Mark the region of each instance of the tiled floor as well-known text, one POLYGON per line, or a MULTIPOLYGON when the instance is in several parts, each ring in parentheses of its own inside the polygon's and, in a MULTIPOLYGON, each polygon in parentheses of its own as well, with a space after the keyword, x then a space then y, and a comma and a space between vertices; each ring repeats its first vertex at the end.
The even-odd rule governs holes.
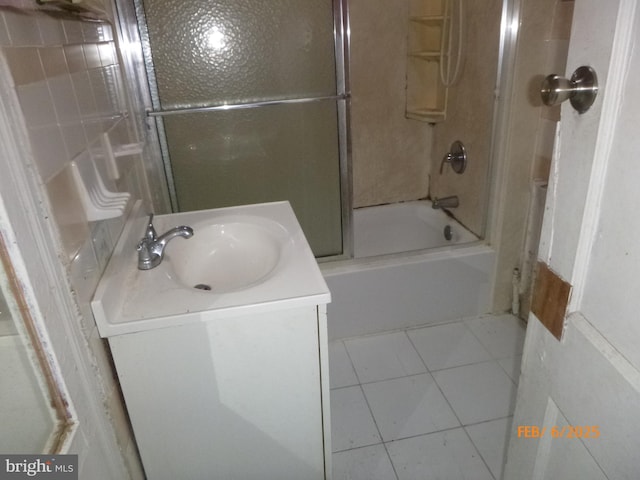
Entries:
POLYGON ((524 325, 511 315, 477 317, 446 324, 336 341, 330 344, 330 364, 333 467, 334 480, 394 480, 433 479, 452 480, 499 480, 502 472, 507 435, 511 423, 524 334, 524 325))

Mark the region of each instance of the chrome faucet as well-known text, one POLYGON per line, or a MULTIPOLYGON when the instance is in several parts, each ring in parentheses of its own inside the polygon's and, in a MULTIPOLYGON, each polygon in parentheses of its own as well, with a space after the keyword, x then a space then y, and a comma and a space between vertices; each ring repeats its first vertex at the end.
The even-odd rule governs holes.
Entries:
POLYGON ((457 195, 452 195, 454 196, 450 196, 442 198, 434 198, 432 202, 432 209, 446 209, 455 208, 459 206, 459 199, 457 195))
POLYGON ((160 264, 164 257, 164 251, 169 241, 176 237, 191 238, 194 233, 192 228, 187 226, 179 226, 175 227, 158 237, 152 222, 153 220, 153 214, 150 214, 148 224, 143 237, 139 242, 137 246, 138 256, 138 269, 143 270, 148 270, 154 268, 160 264))

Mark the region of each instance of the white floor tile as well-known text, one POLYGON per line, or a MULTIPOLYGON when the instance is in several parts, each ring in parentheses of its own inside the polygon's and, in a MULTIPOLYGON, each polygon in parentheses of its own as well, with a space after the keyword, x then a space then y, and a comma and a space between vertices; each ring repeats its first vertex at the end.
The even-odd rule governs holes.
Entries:
POLYGON ((406 331, 409 337, 430 371, 443 369, 490 360, 491 356, 468 328, 461 322, 434 326, 406 331))
POLYGON ((506 456, 506 451, 509 434, 512 422, 512 417, 508 417, 465 427, 472 441, 493 474, 495 478, 500 479, 506 456))
POLYGON ((391 459, 397 473, 399 480, 420 480, 427 479, 450 480, 493 480, 492 476, 462 428, 392 442, 387 445, 391 459))
POLYGON ((522 355, 518 355, 514 357, 509 357, 498 360, 498 362, 500 365, 514 382, 517 386, 518 384, 521 371, 522 355))
POLYGON ((352 365, 344 345, 342 341, 334 341, 329 343, 329 365, 330 389, 356 385, 359 383, 352 365))
POLYGON ((396 480, 396 476, 384 445, 379 444, 372 446, 359 448, 336 453, 332 455, 333 471, 333 480, 396 480))
POLYGON ((513 382, 498 363, 493 361, 470 365, 434 372, 433 376, 463 425, 481 422, 506 417, 512 414, 515 401, 516 388, 513 382))
POLYGON ((495 316, 483 316, 467 320, 466 324, 494 358, 502 358, 515 356, 521 354, 523 346, 525 334, 525 329, 522 321, 516 317, 510 314, 506 314, 495 316))
POLYGON ((384 442, 456 427, 460 425, 453 412, 435 383, 431 375, 427 374, 418 375, 362 385, 364 392, 384 442))
POLYGON ((371 336, 348 340, 344 342, 361 384, 422 373, 427 371, 422 361, 404 332, 395 332, 387 334, 371 336))
POLYGON ((381 439, 364 396, 359 386, 331 390, 331 400, 332 448, 333 452, 381 443, 381 439))

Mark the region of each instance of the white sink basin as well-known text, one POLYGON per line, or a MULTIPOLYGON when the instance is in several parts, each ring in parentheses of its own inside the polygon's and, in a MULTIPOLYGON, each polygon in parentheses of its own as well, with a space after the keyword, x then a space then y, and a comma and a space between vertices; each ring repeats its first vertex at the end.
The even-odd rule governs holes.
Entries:
POLYGON ((92 307, 100 335, 106 337, 218 318, 248 315, 268 311, 330 303, 329 291, 288 201, 154 216, 154 225, 159 235, 178 225, 193 227, 194 235, 190 238, 175 238, 165 247, 165 257, 161 264, 150 270, 138 270, 136 245, 144 233, 147 219, 139 201, 134 208, 94 295, 92 307))
POLYGON ((286 256, 286 251, 292 242, 285 228, 280 224, 264 218, 247 216, 229 216, 217 218, 213 224, 205 222, 190 226, 194 229, 194 236, 187 241, 173 240, 168 247, 164 261, 169 263, 175 275, 176 280, 185 286, 215 293, 222 293, 235 291, 252 286, 269 278, 279 264, 286 256))

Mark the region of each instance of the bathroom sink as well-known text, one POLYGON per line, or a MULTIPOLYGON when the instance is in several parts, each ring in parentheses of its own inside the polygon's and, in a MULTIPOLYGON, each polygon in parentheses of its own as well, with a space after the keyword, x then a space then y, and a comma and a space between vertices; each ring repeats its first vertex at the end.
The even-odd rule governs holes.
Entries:
POLYGON ((136 246, 146 229, 147 213, 138 201, 132 211, 94 295, 91 305, 100 335, 106 337, 203 321, 207 319, 237 317, 270 311, 329 303, 330 293, 289 202, 278 202, 154 216, 153 223, 160 234, 176 226, 185 225, 192 227, 194 232, 192 238, 175 238, 166 245, 164 259, 157 267, 139 271, 136 246))
POLYGON ((230 292, 250 287, 269 278, 281 261, 285 259, 288 247, 291 243, 288 233, 281 224, 264 218, 247 216, 229 216, 215 219, 215 223, 211 224, 206 222, 191 225, 196 233, 189 241, 175 241, 167 249, 167 254, 164 261, 168 262, 175 275, 175 279, 184 286, 214 293, 230 292))

